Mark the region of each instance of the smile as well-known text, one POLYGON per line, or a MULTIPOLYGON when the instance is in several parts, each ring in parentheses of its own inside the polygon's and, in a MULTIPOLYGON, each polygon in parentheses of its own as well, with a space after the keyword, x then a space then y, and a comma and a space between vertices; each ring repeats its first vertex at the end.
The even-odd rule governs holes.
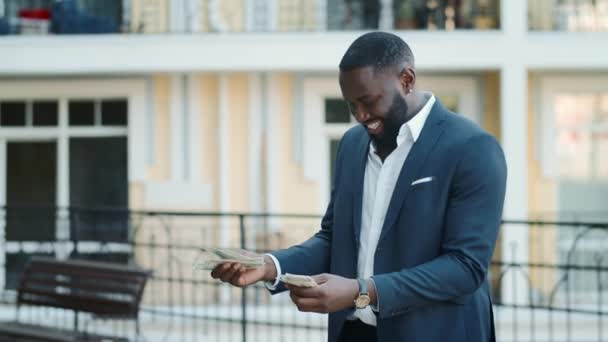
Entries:
POLYGON ((380 125, 381 121, 379 120, 375 120, 367 124, 367 127, 372 130, 376 130, 380 125))

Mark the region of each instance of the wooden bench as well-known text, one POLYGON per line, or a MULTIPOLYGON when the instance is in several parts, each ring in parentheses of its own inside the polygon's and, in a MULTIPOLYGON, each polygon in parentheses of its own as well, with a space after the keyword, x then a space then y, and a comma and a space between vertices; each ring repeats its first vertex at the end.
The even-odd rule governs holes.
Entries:
POLYGON ((152 272, 137 267, 110 263, 79 260, 59 260, 47 258, 33 257, 23 272, 17 292, 17 321, 0 323, 0 341, 125 341, 127 339, 87 333, 80 330, 78 312, 90 313, 94 319, 111 319, 122 320, 127 319, 135 321, 136 336, 141 336, 138 317, 140 303, 147 280, 152 272), (38 306, 74 310, 74 330, 66 330, 40 325, 25 324, 19 321, 19 309, 25 305, 38 306))

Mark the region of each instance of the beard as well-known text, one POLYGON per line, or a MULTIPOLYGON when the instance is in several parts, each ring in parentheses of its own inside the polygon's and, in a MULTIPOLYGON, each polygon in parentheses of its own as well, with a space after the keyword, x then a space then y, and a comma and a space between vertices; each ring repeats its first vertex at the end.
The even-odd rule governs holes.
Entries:
POLYGON ((406 122, 407 118, 408 106, 404 98, 397 92, 394 97, 391 106, 385 114, 383 120, 384 128, 382 134, 378 135, 369 135, 378 149, 393 148, 397 145, 396 139, 399 133, 401 126, 406 122))

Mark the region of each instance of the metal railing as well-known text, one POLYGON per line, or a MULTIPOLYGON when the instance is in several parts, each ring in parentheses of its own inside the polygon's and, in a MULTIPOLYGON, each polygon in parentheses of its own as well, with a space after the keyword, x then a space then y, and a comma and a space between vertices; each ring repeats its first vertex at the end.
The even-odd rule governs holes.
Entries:
MULTIPOLYGON (((285 293, 271 297, 262 285, 241 289, 233 288, 212 279, 207 272, 193 271, 192 266, 202 246, 240 247, 262 252, 284 248, 302 241, 316 232, 320 221, 318 215, 287 215, 232 213, 165 212, 60 208, 55 215, 49 215, 49 209, 3 208, 0 222, 5 233, 2 245, 3 284, 1 318, 14 318, 14 284, 24 264, 31 255, 49 255, 61 258, 76 257, 136 264, 153 270, 154 274, 145 291, 140 317, 143 335, 139 338, 148 341, 235 341, 324 340, 326 335, 326 316, 299 312, 285 293), (36 227, 48 225, 52 219, 56 228, 56 237, 36 235, 36 227), (31 227, 29 233, 14 234, 26 227, 31 227)), ((528 221, 505 220, 501 229, 503 235, 508 231, 521 231, 522 240, 505 243, 502 236, 488 275, 495 304, 494 310, 498 341, 603 341, 607 338, 608 290, 608 223, 528 221)), ((21 310, 21 318, 26 321, 47 323, 52 326, 70 328, 72 314, 64 311, 36 308, 21 310)), ((85 315, 81 318, 89 331, 122 334, 132 338, 132 323, 99 321, 85 315)))

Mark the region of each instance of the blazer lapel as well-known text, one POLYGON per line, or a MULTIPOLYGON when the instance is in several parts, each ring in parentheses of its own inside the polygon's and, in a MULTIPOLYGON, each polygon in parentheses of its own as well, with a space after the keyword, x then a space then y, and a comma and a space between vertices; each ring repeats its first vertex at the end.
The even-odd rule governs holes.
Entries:
POLYGON ((365 131, 356 149, 356 153, 354 169, 354 177, 353 182, 354 186, 353 199, 353 230, 356 243, 356 248, 358 249, 359 244, 358 244, 361 226, 362 210, 362 206, 365 170, 369 149, 370 139, 368 134, 365 131))
POLYGON ((382 240, 394 225, 404 201, 411 187, 410 185, 417 177, 429 154, 432 150, 442 133, 444 128, 442 124, 445 118, 445 110, 441 104, 437 101, 433 106, 419 137, 412 147, 403 165, 392 195, 386 215, 379 241, 383 241, 382 240))

